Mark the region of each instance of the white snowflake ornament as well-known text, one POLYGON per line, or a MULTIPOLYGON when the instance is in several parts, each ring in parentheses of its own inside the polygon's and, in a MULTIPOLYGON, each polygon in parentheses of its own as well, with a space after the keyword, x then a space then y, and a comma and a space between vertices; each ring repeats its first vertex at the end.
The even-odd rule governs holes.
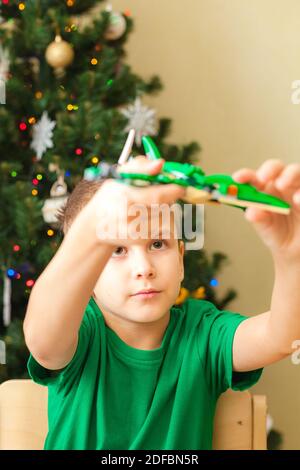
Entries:
POLYGON ((124 116, 128 118, 128 124, 123 131, 128 132, 132 129, 136 130, 135 131, 135 141, 138 146, 140 146, 142 141, 142 136, 147 135, 152 136, 157 134, 156 110, 148 108, 148 107, 143 105, 140 99, 141 98, 137 98, 134 103, 126 108, 121 110, 121 112, 124 116))
POLYGON ((47 149, 53 147, 53 143, 52 139, 53 135, 53 130, 56 124, 56 121, 51 121, 48 117, 48 112, 44 111, 41 118, 39 122, 33 126, 33 139, 30 146, 32 148, 36 151, 36 155, 38 160, 40 160, 43 154, 47 149))

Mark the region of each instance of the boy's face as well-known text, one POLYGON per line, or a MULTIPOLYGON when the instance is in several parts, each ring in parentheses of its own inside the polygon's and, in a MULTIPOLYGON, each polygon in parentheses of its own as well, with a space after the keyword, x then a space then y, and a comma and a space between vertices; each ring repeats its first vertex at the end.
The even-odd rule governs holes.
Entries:
MULTIPOLYGON (((165 228, 167 236, 163 238, 163 234, 156 238, 140 239, 123 242, 115 251, 107 263, 98 280, 94 290, 95 295, 100 308, 104 313, 126 321, 142 323, 154 322, 159 320, 169 313, 170 308, 176 301, 184 275, 183 259, 184 251, 184 244, 176 238, 173 217, 168 227, 160 222, 157 226, 163 233, 165 228), (152 295, 137 294, 141 291, 152 289, 159 292, 152 295)), ((148 233, 150 236, 150 219, 148 215, 149 227, 148 233)))

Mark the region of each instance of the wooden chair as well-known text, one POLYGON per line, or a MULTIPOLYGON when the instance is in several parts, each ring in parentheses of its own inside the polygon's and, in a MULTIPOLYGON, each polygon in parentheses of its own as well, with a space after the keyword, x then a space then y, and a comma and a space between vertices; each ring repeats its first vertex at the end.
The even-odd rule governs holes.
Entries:
POLYGON ((228 390, 218 399, 214 425, 213 444, 213 448, 217 450, 266 450, 267 446, 266 417, 267 414, 266 395, 253 395, 246 391, 241 392, 228 390))
MULTIPOLYGON (((30 380, 10 380, 0 384, 0 450, 37 450, 42 449, 47 431, 47 388, 36 384, 30 380)), ((234 392, 229 390, 220 397, 217 407, 214 432, 214 449, 266 449, 266 400, 264 396, 251 395, 248 391, 240 392, 234 392)))

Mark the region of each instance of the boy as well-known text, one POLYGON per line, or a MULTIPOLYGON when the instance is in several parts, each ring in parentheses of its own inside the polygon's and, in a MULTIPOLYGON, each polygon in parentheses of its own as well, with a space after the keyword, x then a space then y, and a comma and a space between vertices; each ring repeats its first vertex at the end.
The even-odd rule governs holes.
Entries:
MULTIPOLYGON (((56 254, 37 281, 31 294, 24 324, 25 339, 31 354, 28 365, 32 379, 49 387, 49 428, 45 449, 210 449, 212 444, 213 419, 217 399, 228 387, 241 390, 254 384, 260 376, 263 367, 287 356, 292 352, 294 340, 300 339, 300 165, 283 165, 280 161, 268 160, 256 171, 242 169, 233 176, 237 181, 251 183, 290 202, 292 209, 290 215, 284 216, 252 208, 246 210, 246 216, 253 224, 273 255, 275 268, 275 282, 270 311, 250 318, 232 312, 218 311, 210 302, 192 299, 177 307, 175 303, 183 276, 183 242, 176 240, 173 224, 168 227, 170 236, 165 240, 159 234, 156 239, 111 238, 99 237, 100 230, 107 221, 112 229, 117 224, 115 216, 125 197, 129 207, 136 203, 149 207, 153 204, 172 203, 184 196, 184 188, 174 185, 134 188, 109 179, 103 183, 80 183, 69 199, 64 215, 65 238, 56 254)), ((164 160, 149 161, 143 157, 137 157, 124 165, 126 171, 158 173, 164 160)), ((132 221, 128 215, 125 225, 132 221)))

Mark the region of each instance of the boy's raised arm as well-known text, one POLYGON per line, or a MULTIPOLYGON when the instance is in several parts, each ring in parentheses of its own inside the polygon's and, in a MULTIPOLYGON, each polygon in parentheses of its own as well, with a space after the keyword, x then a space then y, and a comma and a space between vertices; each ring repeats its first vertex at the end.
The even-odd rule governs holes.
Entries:
POLYGON ((264 313, 248 319, 239 325, 234 338, 233 349, 233 366, 235 371, 246 371, 262 367, 280 360, 292 353, 299 344, 300 334, 300 292, 299 288, 300 280, 300 164, 286 164, 277 160, 266 160, 257 171, 249 169, 243 169, 235 173, 236 180, 243 183, 249 182, 255 185, 258 189, 268 192, 285 200, 291 205, 291 213, 286 216, 265 211, 255 208, 247 209, 245 214, 247 219, 252 222, 258 234, 269 249, 273 258, 275 278, 271 302, 270 310, 264 313))
POLYGON ((78 332, 85 309, 97 280, 112 252, 115 248, 98 240, 96 236, 96 231, 93 227, 93 205, 88 204, 80 213, 69 230, 56 254, 36 282, 32 290, 27 309, 24 325, 25 340, 29 349, 38 362, 45 367, 51 369, 60 369, 67 365, 74 355, 77 345, 78 332))
MULTIPOLYGON (((133 188, 115 181, 106 180, 97 192, 75 219, 56 254, 36 282, 32 290, 27 309, 24 325, 25 341, 31 353, 40 364, 49 369, 60 369, 66 366, 72 358, 76 350, 80 325, 87 305, 97 281, 111 255, 118 245, 122 244, 120 239, 104 238, 99 237, 99 223, 106 225, 119 224, 116 215, 118 209, 126 197, 128 206, 135 203, 147 205, 165 203, 172 203, 184 196, 184 188, 174 184, 158 185, 142 188, 133 188)), ((125 166, 127 172, 140 172, 152 174, 159 173, 165 160, 148 161, 145 157, 139 156, 121 167, 122 172, 125 166)))

